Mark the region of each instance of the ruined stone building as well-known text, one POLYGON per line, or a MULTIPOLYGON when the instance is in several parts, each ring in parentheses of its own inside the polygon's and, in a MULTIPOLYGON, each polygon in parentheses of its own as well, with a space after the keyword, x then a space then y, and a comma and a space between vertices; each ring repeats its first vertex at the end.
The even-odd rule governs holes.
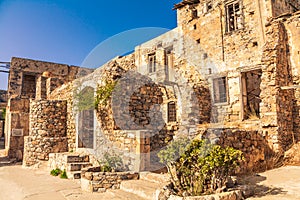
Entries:
MULTIPOLYGON (((8 99, 6 113, 5 144, 7 152, 10 157, 15 157, 19 159, 22 159, 24 148, 24 137, 29 135, 29 131, 31 131, 30 122, 30 104, 36 101, 41 101, 46 100, 48 95, 56 88, 60 86, 76 79, 83 70, 75 66, 70 66, 66 65, 19 58, 11 58, 7 97, 8 99)), ((53 117, 48 115, 43 119, 35 115, 31 118, 37 120, 41 123, 41 121, 53 117)), ((53 121, 52 125, 57 130, 59 124, 53 121)), ((62 132, 67 128, 63 127, 61 131, 62 132)), ((56 113, 59 110, 55 110, 56 113)))
POLYGON ((300 139, 299 134, 300 120, 299 116, 300 94, 299 84, 300 44, 298 39, 300 35, 300 2, 287 0, 276 1, 260 0, 184 0, 173 7, 177 10, 177 19, 178 25, 175 29, 136 47, 132 54, 116 58, 84 77, 76 79, 77 68, 61 65, 50 68, 50 64, 14 58, 12 62, 8 93, 7 132, 7 147, 13 157, 24 150, 24 163, 31 166, 40 160, 49 160, 49 153, 64 152, 77 152, 95 155, 97 160, 106 151, 119 153, 127 169, 134 170, 154 170, 158 168, 157 152, 175 138, 180 136, 193 137, 199 135, 223 146, 231 146, 244 152, 246 160, 243 170, 264 170, 274 165, 283 154, 287 150, 300 139), (107 100, 102 98, 100 88, 111 84, 114 89, 107 100), (35 98, 29 105, 29 98, 35 98), (51 74, 46 76, 44 72, 51 74))

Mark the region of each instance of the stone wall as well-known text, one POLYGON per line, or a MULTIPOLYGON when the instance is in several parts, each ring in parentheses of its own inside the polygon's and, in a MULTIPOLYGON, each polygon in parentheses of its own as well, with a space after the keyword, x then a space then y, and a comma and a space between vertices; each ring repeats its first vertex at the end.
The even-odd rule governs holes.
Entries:
POLYGON ((24 136, 28 136, 29 134, 29 120, 30 100, 28 99, 14 98, 8 100, 8 104, 6 117, 5 134, 5 141, 6 149, 8 149, 8 155, 11 157, 19 159, 17 160, 22 160, 23 153, 24 147, 24 136))
POLYGON ((275 17, 279 16, 283 14, 290 13, 294 13, 292 12, 299 11, 300 9, 300 2, 297 0, 283 0, 281 1, 274 1, 272 2, 273 6, 273 16, 275 17))
MULTIPOLYGON (((300 91, 296 88, 287 88, 287 86, 299 85, 299 12, 274 19, 270 18, 278 15, 282 12, 290 9, 284 0, 280 2, 243 0, 238 2, 242 10, 235 14, 239 17, 236 30, 229 30, 226 12, 227 1, 213 1, 212 5, 208 7, 206 2, 191 3, 189 0, 177 7, 178 15, 178 28, 136 47, 135 53, 122 57, 115 58, 91 74, 59 88, 54 89, 63 84, 65 76, 50 76, 45 83, 46 74, 42 74, 38 79, 37 97, 43 99, 45 96, 53 100, 62 99, 67 101, 67 125, 68 151, 85 151, 96 154, 99 160, 104 153, 109 151, 119 153, 128 169, 137 169, 135 165, 136 161, 142 161, 144 167, 151 164, 152 154, 149 158, 149 152, 155 152, 164 146, 179 133, 190 135, 195 134, 196 124, 218 125, 229 129, 220 129, 220 145, 228 145, 240 149, 245 153, 247 162, 244 170, 248 169, 259 170, 266 166, 274 152, 281 152, 287 149, 299 136, 299 101, 300 91), (97 122, 94 126, 94 135, 95 145, 92 149, 78 148, 78 140, 79 112, 76 106, 78 102, 77 95, 88 87, 94 89, 96 97, 97 86, 105 86, 107 81, 118 81, 113 97, 104 105, 97 104, 97 122), (255 96, 258 107, 255 120, 250 119, 245 113, 245 106, 249 106, 247 90, 252 89, 254 84, 247 86, 247 73, 259 72, 257 84, 255 96), (226 102, 216 102, 214 80, 225 76, 226 102), (176 120, 168 122, 168 105, 171 101, 176 104, 176 120), (155 56, 157 70, 155 72, 149 71, 150 62, 149 56, 155 56), (235 129, 234 123, 252 126, 254 130, 235 129), (44 85, 49 88, 46 92, 42 89, 44 85)), ((19 84, 12 83, 17 86, 12 94, 19 95, 19 84)), ((67 76, 75 78, 76 70, 67 76)), ((17 75, 13 75, 12 81, 17 81, 17 75)), ((53 73, 63 73, 62 70, 53 73)), ((28 68, 24 65, 24 72, 28 68)))
POLYGON ((73 99, 74 93, 73 82, 66 84, 61 87, 58 88, 49 94, 49 100, 55 100, 60 99, 58 100, 63 100, 67 101, 67 129, 68 147, 68 151, 71 152, 75 152, 76 150, 76 127, 74 111, 73 99))
POLYGON ((138 173, 124 172, 100 172, 100 168, 99 167, 97 168, 89 168, 82 170, 81 187, 83 191, 90 192, 104 192, 108 189, 120 189, 120 185, 122 181, 127 180, 136 180, 140 177, 138 173))
MULTIPOLYGON (((291 85, 295 86, 299 86, 300 84, 300 65, 299 67, 300 59, 300 53, 299 51, 300 47, 300 43, 298 38, 300 34, 299 24, 300 22, 300 12, 298 12, 293 15, 289 17, 289 16, 282 18, 282 19, 287 31, 288 39, 289 54, 288 54, 290 61, 289 65, 290 65, 292 73, 291 74, 293 81, 291 85)), ((300 111, 299 113, 300 107, 300 89, 295 87, 293 87, 294 92, 293 107, 293 131, 295 135, 297 141, 299 141, 300 139, 300 111)))
MULTIPOLYGON (((237 30, 231 31, 227 31, 226 5, 226 1, 213 1, 211 9, 207 10, 207 3, 203 2, 192 4, 187 4, 182 6, 177 9, 178 17, 178 28, 187 40, 197 42, 198 48, 202 50, 201 55, 194 63, 202 63, 194 67, 202 76, 205 75, 206 85, 205 82, 201 85, 209 92, 206 99, 210 99, 209 104, 205 103, 205 105, 212 104, 208 107, 212 112, 212 117, 210 121, 217 123, 224 123, 242 120, 244 117, 240 110, 243 110, 240 101, 241 96, 240 73, 243 71, 249 71, 259 67, 262 54, 262 48, 265 42, 264 33, 266 18, 263 18, 263 9, 265 5, 256 1, 245 0, 240 2, 243 8, 240 26, 237 30), (214 97, 213 80, 220 77, 226 77, 228 94, 227 102, 215 103, 214 97), (192 15, 197 10, 197 16, 192 15)), ((187 55, 194 55, 194 49, 187 45, 185 49, 187 55)), ((191 58, 186 57, 189 63, 191 58)), ((193 82, 200 82, 197 79, 193 82)))
POLYGON ((29 135, 29 99, 47 99, 49 94, 57 87, 67 83, 81 76, 89 73, 93 70, 61 64, 18 58, 13 57, 11 60, 10 69, 10 75, 8 85, 8 97, 7 118, 5 127, 7 127, 5 132, 6 142, 6 149, 9 150, 9 157, 16 157, 18 155, 22 157, 24 142, 23 143, 24 137, 29 135), (13 133, 14 129, 23 130, 23 134, 16 137, 13 133), (14 118, 20 122, 13 124, 14 118))
POLYGON ((285 26, 280 22, 273 22, 271 26, 268 27, 266 37, 267 35, 267 42, 264 49, 264 55, 262 59, 262 73, 261 96, 262 101, 261 106, 261 115, 262 127, 266 134, 268 135, 270 144, 276 151, 287 150, 293 142, 293 102, 295 98, 293 89, 287 89, 283 90, 282 87, 292 85, 292 74, 291 67, 289 63, 287 34, 285 26))
POLYGON ((24 156, 23 165, 28 166, 34 165, 40 160, 49 160, 49 153, 67 152, 67 135, 66 131, 67 117, 67 102, 65 101, 34 100, 36 101, 31 101, 30 108, 30 135, 25 138, 24 156))
POLYGON ((208 129, 203 135, 214 143, 215 143, 224 147, 232 147, 242 151, 244 156, 245 160, 240 167, 238 173, 242 173, 259 172, 264 171, 268 169, 268 167, 272 167, 273 163, 274 152, 270 148, 266 136, 260 132, 256 130, 247 130, 239 128, 240 129, 220 128, 214 129, 208 129))

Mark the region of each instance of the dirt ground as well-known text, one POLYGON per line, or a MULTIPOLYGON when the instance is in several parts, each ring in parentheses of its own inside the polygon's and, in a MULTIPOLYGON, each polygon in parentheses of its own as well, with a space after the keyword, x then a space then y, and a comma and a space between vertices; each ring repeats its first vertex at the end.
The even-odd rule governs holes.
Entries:
POLYGON ((256 193, 254 197, 248 198, 250 200, 300 200, 300 166, 286 166, 280 168, 268 171, 248 178, 248 183, 252 189, 252 193, 256 193))
POLYGON ((61 179, 58 177, 54 177, 50 175, 50 171, 45 169, 41 170, 25 169, 20 165, 9 165, 7 161, 0 158, 0 200, 77 200, 81 199, 88 200, 116 200, 120 199, 135 200, 139 200, 142 199, 132 194, 117 190, 113 191, 109 191, 105 193, 86 193, 81 191, 79 181, 61 179))
MULTIPOLYGON (((135 200, 140 200, 141 198, 119 190, 113 191, 109 191, 105 193, 92 193, 94 194, 86 193, 81 191, 79 181, 69 180, 64 180, 57 177, 53 177, 49 175, 49 170, 44 169, 42 170, 25 169, 20 165, 9 165, 7 161, 0 158, 0 200, 67 200, 75 200, 84 199, 91 200, 95 199, 99 200, 103 199, 108 200, 126 199, 135 200)), ((269 171, 250 177, 246 179, 252 191, 256 193, 256 196, 248 199, 255 200, 293 200, 300 199, 300 167, 292 166, 287 166, 281 168, 269 171)))

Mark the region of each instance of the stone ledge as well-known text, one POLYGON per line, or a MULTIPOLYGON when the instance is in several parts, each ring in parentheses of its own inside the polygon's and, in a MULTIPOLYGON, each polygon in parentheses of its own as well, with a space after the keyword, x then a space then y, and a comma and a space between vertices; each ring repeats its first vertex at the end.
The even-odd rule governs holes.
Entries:
POLYGON ((98 170, 95 168, 89 168, 85 170, 84 169, 82 170, 81 181, 81 188, 83 191, 90 192, 105 192, 107 188, 108 189, 120 189, 120 185, 122 181, 127 180, 136 180, 139 178, 139 174, 135 172, 94 172, 98 170))

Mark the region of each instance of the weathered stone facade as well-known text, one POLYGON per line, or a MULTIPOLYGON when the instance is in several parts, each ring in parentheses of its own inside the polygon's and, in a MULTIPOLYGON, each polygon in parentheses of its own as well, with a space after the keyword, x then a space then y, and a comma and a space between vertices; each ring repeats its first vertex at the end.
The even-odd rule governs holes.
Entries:
MULTIPOLYGON (((112 103, 104 106, 98 106, 96 114, 99 124, 95 126, 95 144, 93 153, 97 155, 107 151, 115 151, 121 154, 124 161, 129 169, 136 169, 133 163, 138 160, 143 160, 143 170, 157 162, 156 151, 162 148, 177 135, 184 134, 191 137, 198 133, 213 132, 214 138, 218 138, 219 144, 232 146, 243 151, 247 161, 241 171, 257 171, 266 169, 274 163, 274 157, 279 156, 299 139, 299 89, 292 85, 299 85, 298 73, 299 69, 299 42, 295 40, 299 34, 299 13, 278 15, 299 9, 299 4, 292 2, 273 2, 242 0, 244 1, 212 1, 208 2, 192 1, 183 1, 175 6, 178 13, 178 28, 136 47, 134 53, 121 58, 116 58, 90 75, 78 80, 81 90, 88 86, 95 88, 95 97, 97 85, 105 85, 106 81, 119 81, 112 96, 112 103), (159 130, 154 131, 148 127, 153 119, 163 123, 154 123, 159 130), (157 106, 158 111, 153 114, 160 114, 152 119, 149 115, 157 106), (143 132, 144 141, 139 141, 139 131, 143 132), (136 73, 132 78, 129 73, 136 73), (138 157, 137 152, 144 156, 138 157)), ((76 122, 76 112, 74 118, 76 122)))
MULTIPOLYGON (((198 134, 209 135, 210 139, 224 146, 232 146, 244 152, 246 161, 241 171, 257 171, 266 169, 274 164, 274 158, 279 157, 300 139, 300 119, 299 115, 300 101, 299 77, 300 49, 299 37, 300 11, 300 2, 287 0, 282 1, 222 0, 202 1, 196 0, 188 1, 184 0, 174 6, 178 14, 178 27, 156 38, 136 47, 133 53, 123 57, 117 57, 87 76, 77 79, 78 74, 88 74, 86 70, 70 66, 13 58, 12 60, 8 94, 7 131, 7 146, 11 156, 22 155, 23 136, 14 136, 11 132, 23 130, 24 137, 29 134, 29 99, 46 100, 64 100, 66 104, 65 117, 65 132, 60 136, 61 130, 55 136, 65 141, 64 151, 75 151, 96 155, 95 162, 102 157, 105 152, 113 152, 122 157, 125 168, 136 171, 143 170, 156 170, 151 167, 158 165, 157 152, 180 134, 191 138, 198 134), (116 86, 105 103, 100 101, 94 106, 94 99, 98 98, 99 87, 107 85, 108 82, 116 82, 116 86), (79 97, 87 92, 91 99, 90 106, 79 107, 86 99, 79 97)), ((26 148, 33 144, 27 139, 26 148)), ((30 149, 31 153, 37 151, 30 149)))
POLYGON ((29 121, 30 99, 47 99, 51 92, 56 88, 92 71, 81 68, 66 65, 19 58, 12 58, 10 65, 10 72, 7 95, 8 97, 8 102, 6 115, 5 136, 6 140, 5 144, 9 157, 16 157, 22 160, 24 147, 24 136, 29 136, 29 121))

